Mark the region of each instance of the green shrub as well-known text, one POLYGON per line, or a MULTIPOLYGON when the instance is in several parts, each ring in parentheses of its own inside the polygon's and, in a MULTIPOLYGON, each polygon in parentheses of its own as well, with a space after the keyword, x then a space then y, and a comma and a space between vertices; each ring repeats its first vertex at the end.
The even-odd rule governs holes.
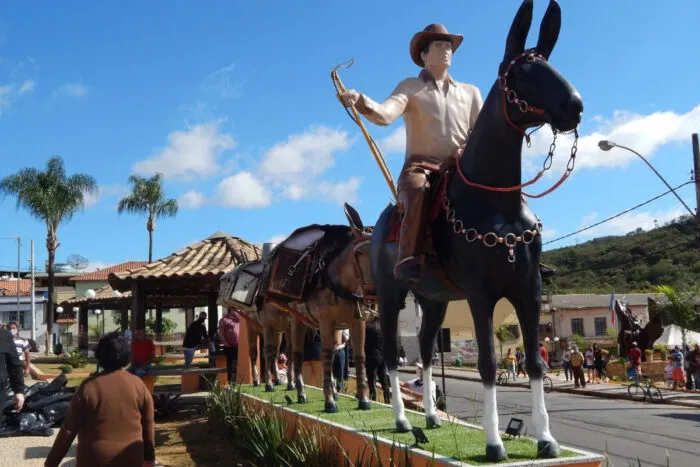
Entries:
POLYGON ((72 373, 73 369, 73 366, 72 366, 68 364, 60 366, 60 369, 63 375, 64 374, 68 374, 72 373))
POLYGON ((88 362, 87 358, 83 355, 79 348, 75 347, 69 354, 64 355, 63 360, 65 364, 69 365, 73 368, 81 368, 86 366, 88 362))

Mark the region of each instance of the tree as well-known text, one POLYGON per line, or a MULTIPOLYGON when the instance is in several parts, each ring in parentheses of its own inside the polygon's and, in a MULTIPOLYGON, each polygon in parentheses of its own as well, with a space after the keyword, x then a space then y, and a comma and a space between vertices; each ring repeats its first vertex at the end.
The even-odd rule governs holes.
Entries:
POLYGON ((147 224, 147 228, 149 235, 149 244, 148 263, 152 262, 153 234, 156 219, 166 217, 175 217, 178 211, 178 202, 174 199, 167 199, 162 186, 163 180, 163 175, 158 173, 147 179, 138 175, 131 175, 128 180, 132 186, 132 190, 130 194, 120 200, 118 207, 118 213, 128 212, 134 214, 146 214, 148 217, 147 224))
POLYGON ((656 288, 657 293, 663 294, 666 299, 666 303, 659 305, 658 312, 661 312, 666 321, 670 321, 681 328, 683 349, 687 345, 686 334, 688 329, 693 329, 697 326, 698 316, 694 306, 698 296, 698 291, 692 291, 680 292, 668 285, 661 285, 656 288))
POLYGON ((76 213, 84 207, 85 194, 96 194, 99 190, 94 178, 85 174, 75 174, 69 177, 66 173, 63 160, 59 155, 48 160, 45 172, 32 168, 25 168, 0 180, 0 194, 7 195, 14 195, 17 199, 17 209, 24 208, 29 214, 45 223, 47 228, 47 236, 46 245, 48 253, 48 292, 49 298, 46 311, 47 330, 46 337, 46 353, 48 354, 53 331, 55 298, 54 294, 55 286, 54 268, 56 251, 60 245, 57 235, 59 225, 70 220, 76 213))
POLYGON ((494 334, 499 343, 500 347, 500 352, 501 360, 503 360, 503 343, 515 339, 509 329, 509 325, 505 323, 500 324, 494 332, 494 334))

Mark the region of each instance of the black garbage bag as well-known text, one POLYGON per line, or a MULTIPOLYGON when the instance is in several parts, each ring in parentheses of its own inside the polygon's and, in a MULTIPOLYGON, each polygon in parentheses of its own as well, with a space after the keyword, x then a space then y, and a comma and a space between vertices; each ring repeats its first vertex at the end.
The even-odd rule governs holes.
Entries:
POLYGON ((14 412, 4 415, 3 424, 0 428, 0 437, 16 436, 23 435, 29 435, 52 436, 53 432, 51 425, 46 419, 42 412, 23 412, 18 413, 14 412))
POLYGON ((25 409, 31 411, 36 411, 42 409, 47 406, 58 402, 69 401, 73 398, 73 392, 61 392, 37 399, 32 401, 25 404, 25 409))
POLYGON ((57 427, 61 425, 66 417, 70 406, 70 400, 55 403, 48 405, 42 408, 42 412, 45 418, 50 425, 54 427, 57 427))

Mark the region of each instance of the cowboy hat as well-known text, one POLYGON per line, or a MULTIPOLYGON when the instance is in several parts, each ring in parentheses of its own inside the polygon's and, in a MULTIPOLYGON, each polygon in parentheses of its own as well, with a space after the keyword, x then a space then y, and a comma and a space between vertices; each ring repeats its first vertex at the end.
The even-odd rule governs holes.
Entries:
POLYGON ((421 52, 425 44, 433 40, 446 40, 451 42, 452 46, 452 52, 454 53, 463 41, 463 35, 452 34, 448 33, 447 29, 441 24, 434 23, 429 25, 422 31, 415 34, 410 43, 410 54, 412 59, 418 66, 423 67, 425 66, 421 56, 421 52))

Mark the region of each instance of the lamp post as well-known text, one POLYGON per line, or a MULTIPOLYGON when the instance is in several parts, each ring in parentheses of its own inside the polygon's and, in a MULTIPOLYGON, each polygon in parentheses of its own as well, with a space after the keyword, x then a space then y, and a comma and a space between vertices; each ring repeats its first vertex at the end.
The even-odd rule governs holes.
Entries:
MULTIPOLYGON (((102 314, 102 310, 98 309, 94 309, 94 314, 98 316, 98 320, 99 320, 99 316, 102 314)), ((102 334, 100 335, 104 335, 104 314, 102 317, 102 334)))
POLYGON ((691 210, 688 206, 676 192, 669 184, 654 167, 650 164, 646 158, 636 151, 630 148, 616 143, 608 140, 601 140, 598 144, 599 148, 604 151, 608 151, 615 147, 620 147, 618 148, 624 149, 634 154, 644 161, 647 165, 662 181, 687 210, 694 219, 696 217, 696 213, 691 210))
MULTIPOLYGON (((61 338, 60 323, 57 327, 57 338, 56 343, 59 344, 61 343, 61 338)), ((57 315, 60 316, 64 310, 63 311, 63 307, 60 306, 55 309, 57 315)))

